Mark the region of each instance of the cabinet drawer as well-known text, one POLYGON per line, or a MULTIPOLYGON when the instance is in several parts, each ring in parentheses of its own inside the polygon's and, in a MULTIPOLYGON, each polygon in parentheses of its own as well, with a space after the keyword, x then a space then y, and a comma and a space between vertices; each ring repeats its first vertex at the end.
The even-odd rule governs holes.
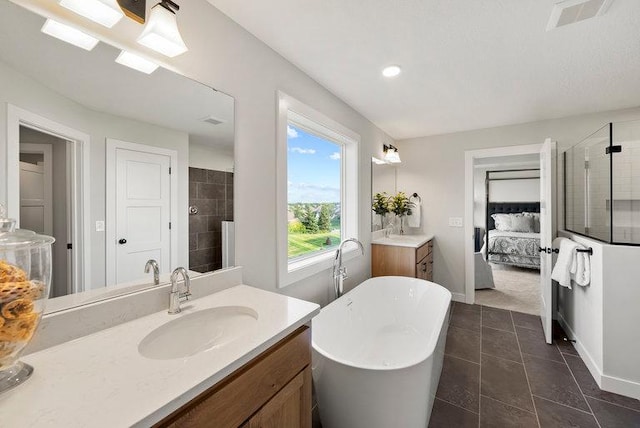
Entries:
POLYGON ((158 424, 157 427, 178 427, 183 428, 194 427, 238 428, 286 385, 311 363, 310 346, 310 330, 306 327, 302 327, 233 374, 158 424))
POLYGON ((416 260, 420 261, 422 260, 428 255, 432 252, 432 241, 430 240, 416 250, 416 260))

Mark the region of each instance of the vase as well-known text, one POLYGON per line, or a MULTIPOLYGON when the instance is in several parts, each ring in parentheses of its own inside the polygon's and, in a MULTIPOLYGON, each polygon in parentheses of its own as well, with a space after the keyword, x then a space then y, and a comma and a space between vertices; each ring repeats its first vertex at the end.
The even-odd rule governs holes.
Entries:
POLYGON ((15 229, 15 220, 6 219, 0 213, 0 393, 17 386, 29 378, 33 371, 32 367, 19 361, 19 356, 31 339, 38 326, 49 291, 51 276, 51 244, 55 241, 51 237, 38 235, 30 231, 15 229))
POLYGON ((404 233, 403 224, 404 226, 404 216, 400 216, 400 235, 403 235, 404 233))

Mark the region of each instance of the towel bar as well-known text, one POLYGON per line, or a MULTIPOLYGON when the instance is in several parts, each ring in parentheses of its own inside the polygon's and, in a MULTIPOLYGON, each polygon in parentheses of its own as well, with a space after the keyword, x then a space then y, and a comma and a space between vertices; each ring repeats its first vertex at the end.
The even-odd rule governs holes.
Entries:
POLYGON ((576 252, 583 253, 588 253, 589 255, 593 255, 593 249, 590 247, 586 249, 576 249, 576 252))

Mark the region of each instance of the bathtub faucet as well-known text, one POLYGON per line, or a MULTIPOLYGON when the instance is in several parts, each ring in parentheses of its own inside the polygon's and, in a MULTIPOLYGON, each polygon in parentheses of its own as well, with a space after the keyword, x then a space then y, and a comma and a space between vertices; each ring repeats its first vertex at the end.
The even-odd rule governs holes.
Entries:
POLYGON ((364 248, 361 242, 354 238, 350 238, 342 241, 337 249, 333 265, 333 277, 335 296, 336 299, 340 297, 343 293, 343 285, 344 279, 348 278, 346 267, 342 267, 342 257, 343 247, 346 243, 351 242, 356 243, 359 247, 362 254, 364 255, 364 248))

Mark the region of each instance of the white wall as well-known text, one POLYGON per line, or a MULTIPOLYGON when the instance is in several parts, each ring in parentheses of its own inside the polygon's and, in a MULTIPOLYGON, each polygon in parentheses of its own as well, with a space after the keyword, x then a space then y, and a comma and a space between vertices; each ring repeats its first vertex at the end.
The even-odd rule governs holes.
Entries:
MULTIPOLYGON (((448 227, 448 217, 464 217, 464 151, 469 150, 527 144, 542 144, 547 136, 557 141, 559 153, 580 141, 608 121, 634 120, 640 118, 640 108, 634 108, 565 118, 450 134, 404 140, 397 143, 403 162, 398 169, 398 189, 407 188, 419 193, 423 199, 424 231, 435 234, 434 249, 434 276, 435 282, 442 284, 453 292, 464 294, 464 270, 459 268, 464 265, 464 229, 448 227)), ((562 200, 561 195, 562 180, 558 180, 558 200, 562 200)), ((562 226, 562 215, 559 219, 562 226)))
MULTIPOLYGON (((187 76, 231 95, 235 98, 235 187, 236 262, 244 267, 244 281, 251 285, 324 304, 330 297, 331 281, 329 269, 283 289, 276 288, 276 186, 276 98, 278 89, 301 101, 361 135, 360 160, 360 237, 367 250, 366 254, 347 263, 350 276, 344 287, 349 289, 370 276, 370 164, 372 155, 379 155, 383 144, 391 139, 360 114, 204 0, 191 0, 182 4, 177 21, 190 52, 170 60, 146 50, 144 54, 187 76)), ((63 12, 56 3, 49 0, 15 0, 20 4, 28 6, 42 14, 54 17, 65 22, 72 22, 118 47, 141 53, 141 47, 135 41, 141 30, 140 25, 130 21, 119 24, 118 31, 109 30, 63 12)), ((149 9, 154 2, 146 2, 149 9)))
POLYGON ((225 150, 190 142, 189 147, 189 167, 198 168, 221 171, 232 172, 234 167, 234 157, 233 148, 225 150))
MULTIPOLYGON (((92 283, 86 288, 97 288, 105 285, 105 232, 95 232, 95 220, 105 220, 106 207, 105 202, 105 138, 110 138, 177 150, 178 154, 179 192, 178 205, 184 207, 188 206, 188 135, 185 133, 102 113, 96 112, 60 95, 29 78, 24 76, 0 62, 0 151, 4 158, 7 132, 7 103, 11 104, 90 135, 90 176, 91 199, 90 223, 92 231, 90 241, 92 283)), ((179 238, 178 249, 178 265, 185 265, 188 261, 188 214, 186 209, 178 209, 179 238)))
POLYGON ((640 323, 640 313, 637 308, 640 297, 640 289, 637 278, 640 277, 640 266, 637 262, 640 258, 640 248, 636 247, 605 244, 576 234, 561 232, 562 235, 593 249, 591 260, 591 283, 583 288, 574 284, 571 290, 559 286, 558 299, 559 319, 570 337, 576 340, 576 347, 596 380, 603 389, 640 399, 640 365, 637 360, 640 353, 640 329, 636 328, 640 323))

